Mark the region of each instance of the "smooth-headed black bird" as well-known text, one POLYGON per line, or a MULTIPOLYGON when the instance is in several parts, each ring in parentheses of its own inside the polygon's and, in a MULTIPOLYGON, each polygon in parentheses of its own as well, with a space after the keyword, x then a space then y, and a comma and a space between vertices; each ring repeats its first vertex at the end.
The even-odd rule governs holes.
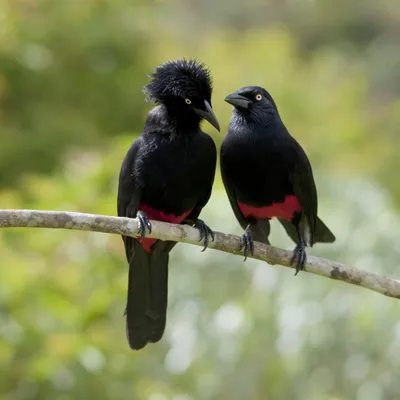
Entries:
POLYGON ((219 130, 219 125, 211 106, 212 82, 209 70, 201 63, 196 60, 187 60, 183 59, 162 64, 150 75, 151 79, 144 90, 150 100, 158 103, 148 114, 143 132, 132 144, 123 161, 120 174, 117 205, 119 216, 138 217, 141 240, 129 237, 123 237, 129 268, 129 279, 126 312, 126 325, 128 341, 132 349, 141 349, 149 342, 157 342, 162 338, 166 323, 169 253, 176 243, 145 238, 146 230, 151 233, 151 219, 173 223, 193 225, 199 229, 206 248, 210 237, 213 240, 213 232, 198 216, 210 197, 214 180, 216 164, 216 149, 213 139, 199 128, 203 118, 219 130))
POLYGON ((225 101, 234 106, 232 118, 221 148, 221 171, 224 184, 232 207, 236 217, 244 230, 243 240, 245 260, 249 252, 253 253, 253 238, 258 241, 269 244, 270 218, 278 218, 291 238, 296 243, 292 263, 296 262, 296 274, 303 269, 306 261, 305 245, 311 246, 317 242, 331 243, 335 241, 335 237, 317 215, 317 193, 311 166, 305 152, 299 144, 289 133, 281 119, 276 105, 270 94, 263 88, 249 85, 226 97, 225 101))

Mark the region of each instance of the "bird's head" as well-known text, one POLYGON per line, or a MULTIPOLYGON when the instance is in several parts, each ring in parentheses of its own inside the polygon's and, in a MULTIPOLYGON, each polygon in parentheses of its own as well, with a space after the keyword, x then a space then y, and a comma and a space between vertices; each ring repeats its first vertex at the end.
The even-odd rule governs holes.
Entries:
POLYGON ((150 75, 151 80, 144 88, 148 100, 163 104, 178 117, 187 118, 195 117, 199 121, 204 118, 219 131, 220 129, 218 121, 212 109, 211 103, 212 87, 212 79, 209 69, 202 63, 194 59, 180 59, 175 61, 169 61, 157 67, 154 72, 150 75))
POLYGON ((278 113, 277 107, 272 97, 264 88, 257 86, 246 86, 231 94, 225 97, 225 101, 234 106, 237 113, 250 116, 257 118, 267 118, 272 115, 277 115, 278 113))

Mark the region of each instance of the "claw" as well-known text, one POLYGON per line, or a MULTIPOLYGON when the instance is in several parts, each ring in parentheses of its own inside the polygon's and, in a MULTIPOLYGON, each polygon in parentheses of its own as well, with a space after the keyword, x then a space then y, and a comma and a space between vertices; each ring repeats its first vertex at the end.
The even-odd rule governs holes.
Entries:
POLYGON ((297 259, 296 265, 296 269, 295 276, 300 272, 298 271, 304 270, 305 262, 306 264, 307 257, 304 245, 305 244, 301 241, 295 248, 293 252, 293 255, 291 259, 291 266, 297 259))
POLYGON ((150 221, 151 220, 145 219, 145 221, 148 231, 149 234, 151 234, 152 230, 152 225, 150 221))
POLYGON ((143 241, 146 235, 146 230, 147 228, 149 234, 151 233, 152 229, 152 225, 145 212, 139 210, 136 216, 138 220, 138 228, 137 233, 140 233, 140 242, 144 242, 143 241))
POLYGON ((243 235, 242 238, 242 248, 244 248, 244 261, 246 261, 249 254, 252 255, 254 254, 254 243, 251 231, 249 227, 249 225, 245 230, 243 235))
POLYGON ((200 233, 200 237, 199 242, 201 242, 204 238, 204 247, 201 252, 205 251, 208 246, 209 242, 209 236, 213 242, 215 238, 214 232, 208 226, 205 222, 200 219, 197 219, 196 224, 195 222, 194 227, 198 229, 200 233))
POLYGON ((296 228, 297 235, 298 241, 297 239, 297 244, 293 252, 293 255, 290 262, 291 266, 296 260, 296 269, 295 276, 302 270, 304 270, 305 265, 307 258, 306 252, 305 249, 305 244, 299 228, 299 225, 297 223, 296 228))

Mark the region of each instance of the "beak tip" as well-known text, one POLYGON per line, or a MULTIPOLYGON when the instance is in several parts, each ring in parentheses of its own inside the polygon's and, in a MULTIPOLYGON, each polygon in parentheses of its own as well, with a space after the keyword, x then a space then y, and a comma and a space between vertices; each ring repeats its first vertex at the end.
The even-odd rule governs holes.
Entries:
POLYGON ((212 119, 207 121, 218 131, 219 133, 220 131, 220 127, 219 123, 216 119, 212 119))
POLYGON ((203 115, 204 118, 216 129, 220 132, 220 126, 216 116, 215 115, 209 102, 208 101, 204 101, 206 111, 203 115))

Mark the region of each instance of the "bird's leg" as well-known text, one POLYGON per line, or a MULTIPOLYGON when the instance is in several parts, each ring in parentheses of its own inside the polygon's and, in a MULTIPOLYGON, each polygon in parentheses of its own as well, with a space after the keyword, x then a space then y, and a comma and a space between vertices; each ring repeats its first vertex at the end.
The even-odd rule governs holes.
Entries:
POLYGON ((253 236, 251 231, 250 224, 246 227, 246 228, 243 235, 242 236, 242 244, 241 248, 244 248, 244 261, 246 261, 247 257, 249 254, 249 252, 252 256, 254 252, 254 247, 253 236))
POLYGON ((296 231, 298 239, 297 244, 293 252, 293 255, 291 259, 291 266, 296 260, 296 269, 295 276, 297 275, 300 270, 304 270, 305 262, 306 264, 307 257, 305 249, 305 245, 304 241, 300 232, 299 224, 297 224, 296 227, 296 231))
POLYGON ((138 220, 138 228, 137 233, 140 233, 140 242, 144 242, 143 241, 146 235, 146 230, 147 228, 149 234, 151 233, 152 229, 152 225, 145 212, 139 210, 136 215, 136 217, 138 220))
POLYGON ((214 233, 211 229, 203 220, 199 219, 197 219, 194 225, 194 227, 198 229, 200 233, 200 237, 199 242, 201 242, 204 238, 204 247, 202 251, 202 252, 205 251, 208 246, 209 242, 209 240, 210 236, 213 242, 215 238, 214 233))

